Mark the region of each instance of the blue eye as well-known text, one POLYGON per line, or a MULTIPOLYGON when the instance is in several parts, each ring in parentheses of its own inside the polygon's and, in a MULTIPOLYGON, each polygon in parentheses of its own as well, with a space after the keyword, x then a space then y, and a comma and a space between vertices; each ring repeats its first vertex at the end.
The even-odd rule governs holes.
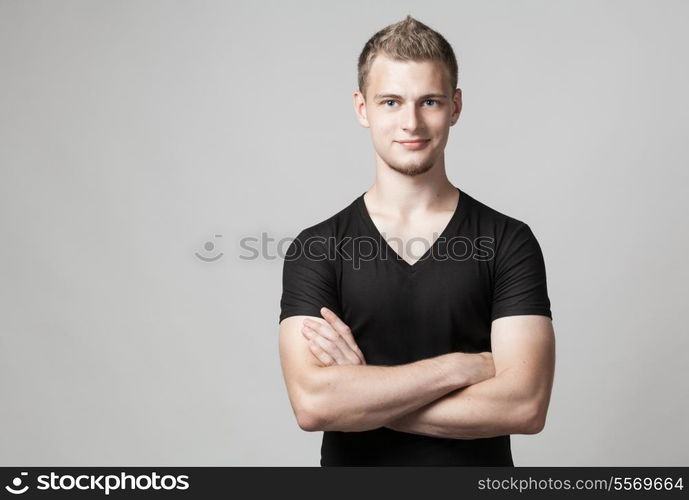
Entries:
MULTIPOLYGON (((437 107, 440 103, 441 102, 435 99, 427 99, 423 102, 426 103, 432 103, 432 107, 437 107)), ((393 99, 389 99, 381 102, 386 107, 392 107, 387 104, 391 103, 395 103, 397 102, 393 99)))

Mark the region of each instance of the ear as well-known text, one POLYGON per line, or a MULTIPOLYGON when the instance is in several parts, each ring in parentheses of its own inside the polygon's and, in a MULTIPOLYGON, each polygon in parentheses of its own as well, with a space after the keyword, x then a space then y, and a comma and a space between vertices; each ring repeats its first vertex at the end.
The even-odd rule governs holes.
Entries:
POLYGON ((462 107, 462 92, 460 88, 456 88, 453 97, 453 109, 451 117, 451 126, 455 124, 458 120, 462 107))
POLYGON ((359 122, 363 127, 368 128, 370 126, 368 122, 367 116, 366 103, 363 94, 358 90, 353 93, 354 108, 357 118, 359 122))

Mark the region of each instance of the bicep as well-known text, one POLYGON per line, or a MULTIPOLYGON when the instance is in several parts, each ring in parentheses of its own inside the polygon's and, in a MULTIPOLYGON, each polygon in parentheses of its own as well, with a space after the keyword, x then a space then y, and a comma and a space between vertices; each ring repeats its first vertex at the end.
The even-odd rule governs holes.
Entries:
POLYGON ((539 410, 543 412, 547 408, 553 381, 555 362, 555 339, 551 318, 541 315, 515 315, 498 318, 492 322, 491 335, 491 345, 496 377, 501 376, 514 383, 514 387, 525 399, 532 400, 539 406, 539 410))
POLYGON ((295 315, 284 318, 279 325, 279 351, 281 366, 290 401, 297 413, 306 405, 305 400, 308 396, 309 391, 313 389, 315 378, 317 374, 316 370, 323 367, 322 363, 312 353, 308 345, 308 341, 301 332, 302 325, 305 318, 317 321, 324 322, 322 318, 306 315, 295 315))

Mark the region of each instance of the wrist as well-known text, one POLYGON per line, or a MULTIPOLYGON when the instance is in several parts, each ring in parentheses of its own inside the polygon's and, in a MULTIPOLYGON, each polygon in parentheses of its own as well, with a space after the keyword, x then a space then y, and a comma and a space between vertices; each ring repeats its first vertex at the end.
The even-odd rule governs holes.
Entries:
POLYGON ((453 352, 448 354, 446 371, 453 387, 453 389, 458 389, 464 387, 473 383, 472 378, 472 371, 470 365, 471 361, 470 354, 459 352, 453 352))
POLYGON ((459 387, 466 387, 480 382, 494 375, 492 356, 484 353, 471 353, 457 352, 454 353, 456 381, 459 387))

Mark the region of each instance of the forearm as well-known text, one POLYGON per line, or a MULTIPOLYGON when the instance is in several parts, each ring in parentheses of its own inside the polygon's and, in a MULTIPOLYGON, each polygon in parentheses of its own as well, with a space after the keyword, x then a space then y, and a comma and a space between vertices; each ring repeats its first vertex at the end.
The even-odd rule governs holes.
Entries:
POLYGON ((529 433, 537 426, 535 409, 530 398, 523 392, 508 370, 499 375, 449 393, 435 401, 409 413, 389 423, 388 427, 399 431, 430 436, 463 439, 484 438, 510 434, 529 433))
POLYGON ((464 353, 451 353, 399 366, 348 365, 337 365, 320 368, 321 372, 315 377, 310 392, 311 410, 317 422, 317 430, 360 431, 378 428, 451 392, 470 383, 468 375, 462 371, 458 360, 464 353))

